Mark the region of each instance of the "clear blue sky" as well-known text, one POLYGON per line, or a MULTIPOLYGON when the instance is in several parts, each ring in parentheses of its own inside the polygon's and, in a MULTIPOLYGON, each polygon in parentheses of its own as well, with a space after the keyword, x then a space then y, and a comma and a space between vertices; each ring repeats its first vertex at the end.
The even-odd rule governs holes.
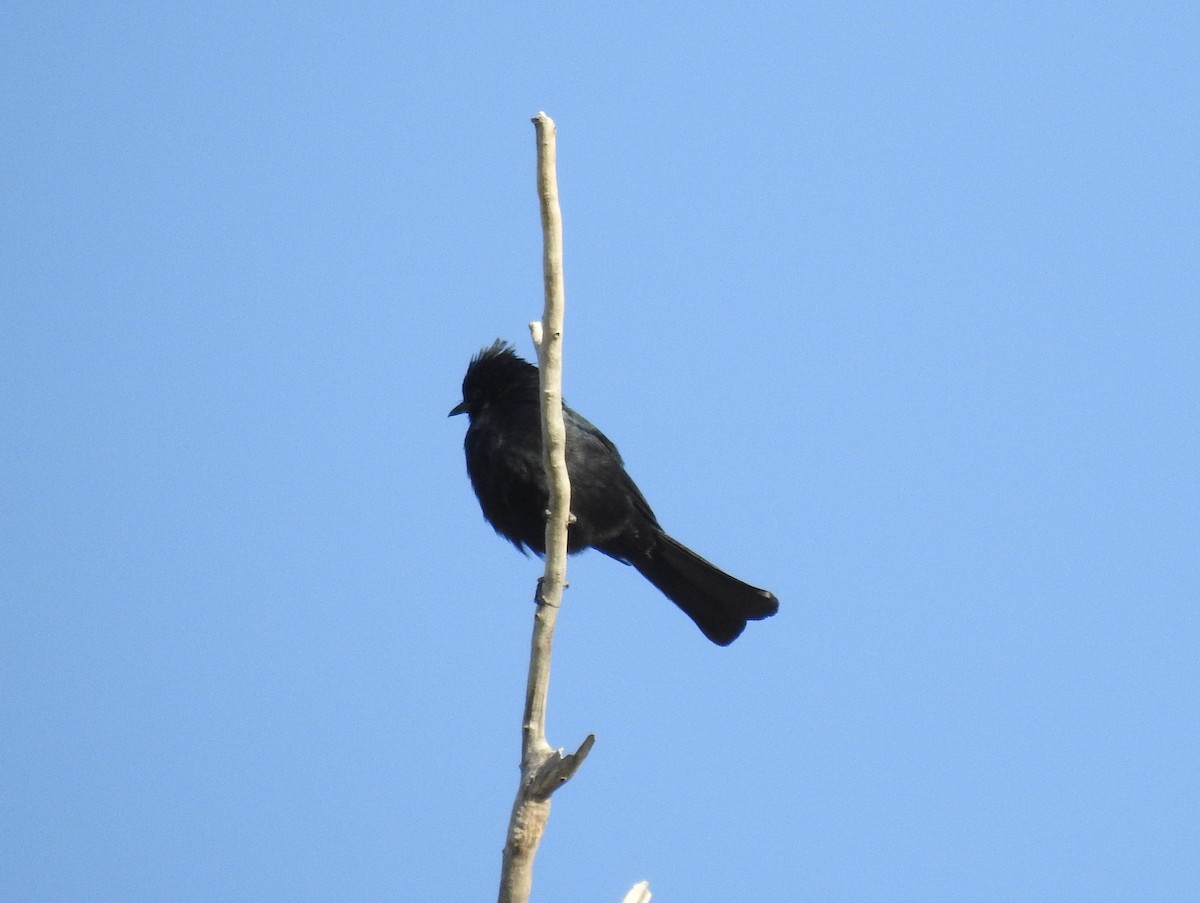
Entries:
POLYGON ((644 877, 662 901, 1200 900, 1200 62, 1200 13, 1187 3, 730 4, 726 10, 663 4, 66 4, 9 2, 0 13, 0 405, 0 897, 6 901, 485 900, 493 897, 516 767, 536 559, 522 559, 483 523, 463 470, 462 421, 446 419, 471 354, 499 336, 529 351, 526 324, 541 311, 532 114, 543 108, 558 122, 567 255, 566 398, 613 437, 665 526, 707 557, 780 596, 782 613, 719 650, 631 570, 595 554, 573 559, 551 685, 550 740, 567 747, 596 732, 592 758, 556 801, 536 872, 536 900, 613 901, 644 877))

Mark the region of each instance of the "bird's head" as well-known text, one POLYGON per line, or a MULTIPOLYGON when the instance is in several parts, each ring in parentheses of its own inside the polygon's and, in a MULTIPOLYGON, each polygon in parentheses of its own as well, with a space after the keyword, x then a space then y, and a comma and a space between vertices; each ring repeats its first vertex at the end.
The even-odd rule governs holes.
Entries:
POLYGON ((499 339, 475 355, 468 368, 462 384, 462 401, 450 411, 449 417, 465 413, 473 417, 492 404, 518 402, 528 402, 537 403, 539 382, 537 368, 517 355, 509 343, 499 339))

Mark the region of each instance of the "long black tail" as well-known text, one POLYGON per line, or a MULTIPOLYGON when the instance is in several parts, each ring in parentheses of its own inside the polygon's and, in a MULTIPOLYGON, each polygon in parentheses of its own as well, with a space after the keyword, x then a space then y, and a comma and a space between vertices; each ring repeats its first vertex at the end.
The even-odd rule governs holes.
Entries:
POLYGON ((778 601, 772 593, 749 585, 725 573, 666 534, 660 532, 648 550, 636 556, 624 556, 627 561, 689 616, 712 642, 722 646, 728 645, 742 633, 748 620, 760 620, 774 615, 778 610, 778 601))

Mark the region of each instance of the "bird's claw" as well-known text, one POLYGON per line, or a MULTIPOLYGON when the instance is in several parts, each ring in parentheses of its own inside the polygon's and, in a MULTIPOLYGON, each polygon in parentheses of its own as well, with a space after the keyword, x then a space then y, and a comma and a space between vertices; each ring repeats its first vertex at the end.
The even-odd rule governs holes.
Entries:
MULTIPOLYGON (((568 525, 574 525, 577 521, 577 517, 572 513, 568 513, 568 525)), ((544 516, 546 520, 550 519, 552 512, 548 509, 544 509, 544 516)))

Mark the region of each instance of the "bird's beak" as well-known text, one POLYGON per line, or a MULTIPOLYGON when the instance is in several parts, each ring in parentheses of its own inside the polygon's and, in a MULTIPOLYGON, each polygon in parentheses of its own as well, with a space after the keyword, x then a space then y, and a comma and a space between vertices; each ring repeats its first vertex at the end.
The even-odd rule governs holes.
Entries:
POLYGON ((454 416, 469 412, 468 411, 467 402, 465 400, 457 405, 450 411, 448 416, 454 416))

